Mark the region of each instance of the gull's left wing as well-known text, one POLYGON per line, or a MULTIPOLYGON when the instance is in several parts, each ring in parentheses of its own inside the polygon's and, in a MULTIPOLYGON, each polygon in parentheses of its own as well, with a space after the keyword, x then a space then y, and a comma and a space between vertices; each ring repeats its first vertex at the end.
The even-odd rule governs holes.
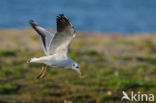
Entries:
POLYGON ((50 44, 54 36, 54 35, 47 30, 42 27, 38 24, 32 20, 29 21, 30 24, 39 35, 40 35, 42 42, 44 53, 47 55, 49 55, 49 52, 50 44))

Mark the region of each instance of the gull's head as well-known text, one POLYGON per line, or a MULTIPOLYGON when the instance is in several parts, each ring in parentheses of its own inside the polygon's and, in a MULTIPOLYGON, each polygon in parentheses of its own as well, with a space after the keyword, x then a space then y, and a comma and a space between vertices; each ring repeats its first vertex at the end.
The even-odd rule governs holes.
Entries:
POLYGON ((76 71, 80 74, 80 78, 82 76, 82 72, 81 71, 80 66, 77 62, 73 62, 75 63, 72 63, 72 69, 76 71))

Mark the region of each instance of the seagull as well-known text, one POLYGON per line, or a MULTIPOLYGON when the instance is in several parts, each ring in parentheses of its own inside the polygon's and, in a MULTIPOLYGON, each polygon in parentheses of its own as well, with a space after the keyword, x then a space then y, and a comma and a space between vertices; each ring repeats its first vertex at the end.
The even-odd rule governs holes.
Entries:
POLYGON ((47 69, 47 67, 54 67, 70 69, 77 71, 80 75, 80 78, 82 74, 80 69, 80 65, 70 57, 68 55, 68 50, 71 43, 73 39, 76 35, 76 33, 72 24, 68 18, 63 14, 59 14, 57 17, 56 21, 57 27, 57 31, 55 34, 55 35, 51 33, 47 30, 35 22, 36 21, 30 20, 29 22, 32 27, 39 35, 41 39, 44 52, 46 56, 44 56, 37 58, 35 57, 28 60, 27 63, 43 63, 44 65, 40 73, 37 77, 38 79, 42 79, 45 77, 47 69))

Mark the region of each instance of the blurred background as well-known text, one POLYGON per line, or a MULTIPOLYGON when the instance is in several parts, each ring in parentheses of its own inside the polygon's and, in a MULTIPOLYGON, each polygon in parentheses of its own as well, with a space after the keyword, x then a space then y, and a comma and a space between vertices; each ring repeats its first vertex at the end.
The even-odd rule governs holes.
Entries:
MULTIPOLYGON (((122 91, 125 91, 130 97, 132 90, 134 93, 147 94, 152 94, 156 95, 156 34, 156 12, 156 0, 79 0, 75 1, 71 0, 0 0, 0 103, 121 103, 122 91), (32 19, 53 33, 56 33, 56 16, 61 13, 64 13, 71 21, 77 32, 77 36, 72 43, 68 54, 81 65, 81 69, 84 75, 84 79, 80 79, 78 74, 74 71, 61 68, 49 68, 45 79, 41 80, 37 80, 36 77, 40 72, 43 64, 32 63, 27 65, 26 61, 31 58, 44 56, 40 39, 36 32, 29 25, 28 21, 32 19)), ((129 103, 129 101, 124 100, 123 103, 129 103)), ((145 103, 146 101, 141 102, 145 103)))
POLYGON ((143 32, 155 32, 156 30, 156 20, 155 22, 156 15, 155 10, 156 12, 156 1, 154 0, 147 1, 147 0, 114 0, 79 0, 75 1, 71 0, 1 0, 0 7, 0 14, 1 12, 0 21, 1 19, 0 26, 2 28, 25 28, 29 27, 28 22, 28 20, 33 19, 37 21, 43 25, 44 26, 52 28, 55 28, 56 23, 55 20, 57 15, 61 13, 63 13, 70 18, 74 25, 77 31, 78 30, 84 31, 103 32, 122 32, 126 33, 143 32))

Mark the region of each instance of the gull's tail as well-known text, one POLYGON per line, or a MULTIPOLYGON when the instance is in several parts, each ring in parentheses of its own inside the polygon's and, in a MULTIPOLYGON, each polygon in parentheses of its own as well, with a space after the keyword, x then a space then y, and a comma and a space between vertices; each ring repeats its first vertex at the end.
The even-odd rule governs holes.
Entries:
POLYGON ((28 63, 42 63, 47 64, 49 61, 49 57, 48 59, 45 55, 45 57, 35 58, 37 57, 29 59, 27 62, 28 63))
POLYGON ((39 59, 37 58, 30 58, 32 59, 28 59, 27 62, 28 63, 39 62, 39 59))

